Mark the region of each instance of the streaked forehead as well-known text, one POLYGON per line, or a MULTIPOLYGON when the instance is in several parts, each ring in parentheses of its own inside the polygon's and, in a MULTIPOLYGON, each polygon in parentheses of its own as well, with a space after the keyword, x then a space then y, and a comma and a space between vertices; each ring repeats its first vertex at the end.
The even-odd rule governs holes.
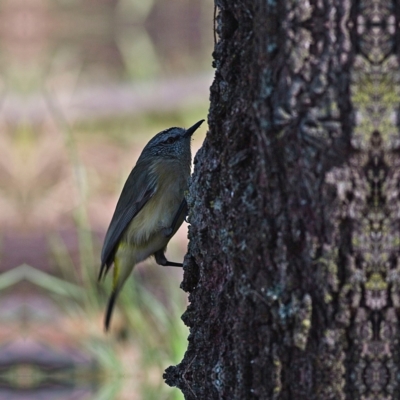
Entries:
POLYGON ((182 128, 174 127, 172 127, 160 132, 153 137, 148 143, 146 147, 162 142, 167 138, 165 137, 172 137, 181 135, 182 128))
POLYGON ((170 135, 174 133, 173 131, 176 131, 176 134, 179 134, 181 129, 181 128, 176 127, 173 127, 166 129, 158 134, 161 135, 170 135))
POLYGON ((156 139, 156 141, 161 141, 167 137, 171 137, 180 136, 181 134, 182 129, 177 127, 172 127, 158 133, 153 139, 156 139))

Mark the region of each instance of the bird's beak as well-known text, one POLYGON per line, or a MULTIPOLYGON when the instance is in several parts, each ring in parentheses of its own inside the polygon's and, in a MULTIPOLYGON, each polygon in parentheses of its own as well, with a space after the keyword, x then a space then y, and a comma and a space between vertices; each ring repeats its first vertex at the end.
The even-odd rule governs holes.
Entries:
POLYGON ((184 134, 184 137, 188 137, 192 136, 192 135, 199 127, 204 121, 204 119, 198 122, 191 127, 186 130, 184 134))

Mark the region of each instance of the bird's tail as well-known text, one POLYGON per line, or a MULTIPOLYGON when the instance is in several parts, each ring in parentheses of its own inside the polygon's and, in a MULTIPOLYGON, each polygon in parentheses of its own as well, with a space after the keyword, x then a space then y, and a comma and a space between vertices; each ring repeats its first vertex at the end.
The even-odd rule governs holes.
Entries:
POLYGON ((128 276, 131 269, 126 270, 128 271, 121 270, 121 264, 119 258, 116 257, 114 261, 113 276, 112 292, 108 303, 105 317, 104 326, 106 332, 109 330, 111 319, 112 314, 117 296, 123 285, 128 276))
POLYGON ((113 311, 116 299, 125 282, 134 268, 134 263, 132 263, 130 259, 127 259, 123 257, 116 256, 114 260, 112 292, 109 300, 106 312, 105 319, 104 323, 105 331, 108 331, 110 325, 112 313, 113 311))
POLYGON ((104 325, 105 330, 106 332, 109 330, 111 319, 112 314, 117 296, 119 291, 114 289, 109 299, 105 316, 104 325))

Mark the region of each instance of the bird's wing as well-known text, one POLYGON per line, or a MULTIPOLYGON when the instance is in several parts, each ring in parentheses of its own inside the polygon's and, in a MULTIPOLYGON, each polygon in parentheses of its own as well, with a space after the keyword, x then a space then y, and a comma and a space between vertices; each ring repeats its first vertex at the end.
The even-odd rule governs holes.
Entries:
POLYGON ((101 267, 99 275, 99 280, 107 273, 114 260, 115 251, 121 236, 131 221, 139 212, 148 201, 155 193, 157 188, 157 180, 153 173, 150 172, 148 168, 139 168, 137 164, 131 172, 124 186, 116 207, 115 211, 105 237, 101 255, 101 267))

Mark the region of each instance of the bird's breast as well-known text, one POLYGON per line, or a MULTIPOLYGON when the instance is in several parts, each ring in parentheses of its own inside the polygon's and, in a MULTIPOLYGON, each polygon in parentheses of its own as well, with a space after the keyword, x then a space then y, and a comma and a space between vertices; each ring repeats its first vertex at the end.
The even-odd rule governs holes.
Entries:
MULTIPOLYGON (((188 180, 190 173, 190 169, 184 170, 178 163, 170 162, 162 162, 157 164, 152 168, 157 177, 157 188, 155 193, 136 216, 132 220, 126 232, 128 242, 136 244, 142 244, 148 241, 151 236, 153 236, 164 228, 170 227, 184 197, 184 192, 187 190, 188 180)), ((166 237, 165 246, 169 240, 166 237)))

